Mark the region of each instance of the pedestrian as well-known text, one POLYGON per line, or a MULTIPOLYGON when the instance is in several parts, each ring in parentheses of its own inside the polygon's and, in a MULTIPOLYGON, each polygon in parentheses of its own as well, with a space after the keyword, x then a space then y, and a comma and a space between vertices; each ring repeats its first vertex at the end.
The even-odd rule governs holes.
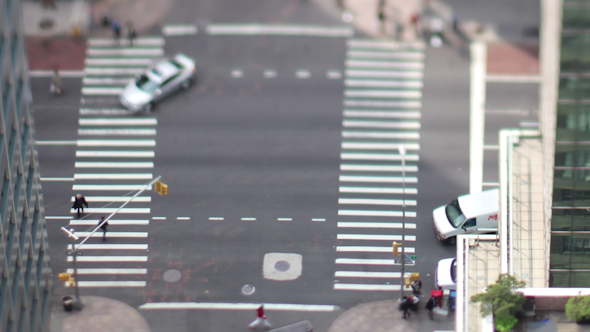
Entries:
POLYGON ((116 20, 113 20, 111 26, 112 30, 113 30, 114 39, 118 44, 121 33, 121 27, 120 23, 116 20))
POLYGON ((435 297, 431 297, 426 304, 425 308, 428 310, 428 315, 431 320, 433 320, 433 310, 437 305, 437 301, 435 297))
POLYGON ((379 28, 382 33, 385 33, 385 21, 386 17, 385 12, 385 7, 383 6, 379 6, 377 15, 378 17, 379 24, 379 28))
POLYGON ((416 37, 419 37, 420 31, 419 25, 420 23, 420 14, 416 12, 417 13, 412 14, 410 20, 411 26, 413 27, 416 37))
POLYGON ((83 214, 84 210, 84 206, 86 206, 88 209, 88 204, 86 200, 85 201, 85 197, 80 194, 76 194, 75 200, 73 205, 72 208, 73 209, 77 209, 77 214, 79 219, 82 211, 83 214))
POLYGON ((421 291, 422 283, 420 279, 412 281, 411 286, 412 290, 414 295, 419 296, 421 295, 421 291))
POLYGON ((129 21, 126 25, 126 29, 127 35, 129 41, 129 45, 132 46, 133 44, 134 39, 137 37, 136 32, 132 23, 130 22, 129 21))
POLYGON ((269 328, 272 326, 271 325, 264 313, 263 305, 261 305, 257 310, 257 317, 254 321, 250 323, 248 327, 251 329, 253 329, 262 325, 265 325, 263 326, 269 328))
POLYGON ((101 21, 103 28, 108 28, 111 24, 111 19, 108 15, 104 15, 101 21))
POLYGON ((103 232, 102 242, 106 241, 106 235, 108 223, 109 222, 105 220, 105 216, 103 215, 99 221, 98 224, 102 230, 103 232))
POLYGON ((61 78, 57 69, 54 69, 54 74, 52 77, 50 85, 50 92, 53 94, 61 95, 61 78))
POLYGON ((403 311, 403 315, 402 318, 405 319, 411 316, 411 314, 409 311, 411 307, 412 303, 411 299, 406 296, 404 296, 400 304, 400 310, 403 311))

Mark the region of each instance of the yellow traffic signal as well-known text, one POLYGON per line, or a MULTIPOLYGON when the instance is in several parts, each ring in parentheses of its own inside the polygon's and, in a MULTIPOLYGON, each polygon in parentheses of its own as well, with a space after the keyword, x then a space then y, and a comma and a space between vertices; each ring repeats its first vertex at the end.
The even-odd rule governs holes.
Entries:
POLYGON ((410 278, 404 278, 404 283, 406 288, 409 288, 411 284, 411 282, 410 278))
POLYGON ((163 185, 162 183, 161 188, 160 194, 163 195, 168 195, 168 185, 164 184, 163 185))
POLYGON ((59 280, 64 282, 67 281, 68 281, 71 276, 71 274, 69 273, 59 273, 59 280))
POLYGON ((393 252, 394 256, 399 256, 399 248, 401 244, 402 243, 398 243, 394 241, 392 244, 393 246, 393 252))
POLYGON ((411 273, 410 277, 411 281, 417 281, 421 278, 419 278, 419 273, 411 273))
POLYGON ((161 180, 160 182, 159 180, 155 182, 155 188, 154 188, 156 192, 160 193, 161 189, 161 184, 162 186, 161 180))

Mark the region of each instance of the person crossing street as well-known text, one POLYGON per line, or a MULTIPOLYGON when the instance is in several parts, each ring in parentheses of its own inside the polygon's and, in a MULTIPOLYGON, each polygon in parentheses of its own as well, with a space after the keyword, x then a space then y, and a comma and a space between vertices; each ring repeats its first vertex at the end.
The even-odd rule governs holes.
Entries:
POLYGON ((263 305, 261 305, 257 310, 257 317, 254 321, 250 323, 248 327, 251 329, 253 329, 262 325, 267 328, 271 328, 271 325, 264 313, 263 305))
POLYGON ((98 227, 99 225, 103 232, 102 242, 106 241, 106 237, 107 227, 109 225, 107 220, 105 220, 105 216, 101 216, 101 218, 98 223, 98 227))
POLYGON ((84 210, 84 206, 86 206, 86 208, 88 208, 88 204, 86 200, 85 201, 85 197, 80 194, 76 194, 74 203, 72 207, 72 209, 76 209, 78 218, 80 218, 81 214, 81 211, 83 214, 84 210))

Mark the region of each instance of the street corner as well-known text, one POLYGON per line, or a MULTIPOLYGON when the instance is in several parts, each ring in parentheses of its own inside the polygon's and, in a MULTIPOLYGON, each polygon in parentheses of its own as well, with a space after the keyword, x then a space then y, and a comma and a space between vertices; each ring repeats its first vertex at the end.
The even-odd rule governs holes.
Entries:
POLYGON ((174 6, 177 0, 102 0, 93 4, 92 9, 92 19, 95 24, 99 26, 102 24, 102 19, 105 15, 117 21, 124 25, 128 23, 132 23, 135 30, 139 33, 146 31, 156 25, 160 23, 174 6))
POLYGON ((499 42, 494 43, 488 43, 487 48, 487 73, 495 75, 509 75, 536 76, 540 74, 539 59, 539 43, 521 43, 499 42))
POLYGON ((85 38, 56 37, 52 38, 34 37, 30 37, 26 39, 26 44, 30 70, 51 70, 55 69, 64 70, 84 70, 84 61, 87 47, 85 38))
POLYGON ((394 332, 398 331, 403 332, 419 331, 420 326, 417 315, 413 315, 408 319, 402 319, 402 313, 399 309, 399 302, 396 300, 385 300, 383 301, 371 302, 358 305, 348 310, 338 317, 332 324, 328 332, 354 332, 361 331, 384 332, 394 332))

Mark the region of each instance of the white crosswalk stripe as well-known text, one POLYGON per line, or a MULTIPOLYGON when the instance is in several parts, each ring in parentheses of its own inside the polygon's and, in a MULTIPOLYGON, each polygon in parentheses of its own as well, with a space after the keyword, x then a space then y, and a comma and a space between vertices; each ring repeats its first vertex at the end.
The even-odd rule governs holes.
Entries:
POLYGON ((400 291, 400 285, 385 284, 383 279, 401 279, 399 267, 402 260, 390 259, 392 251, 391 241, 404 242, 405 254, 415 254, 415 248, 406 245, 415 241, 418 223, 406 221, 416 220, 418 202, 412 198, 417 194, 419 150, 422 86, 424 63, 424 44, 356 39, 349 39, 348 45, 344 85, 341 157, 338 206, 337 239, 342 245, 336 247, 337 256, 334 289, 342 291, 400 291), (345 271, 347 266, 363 271, 345 271))

